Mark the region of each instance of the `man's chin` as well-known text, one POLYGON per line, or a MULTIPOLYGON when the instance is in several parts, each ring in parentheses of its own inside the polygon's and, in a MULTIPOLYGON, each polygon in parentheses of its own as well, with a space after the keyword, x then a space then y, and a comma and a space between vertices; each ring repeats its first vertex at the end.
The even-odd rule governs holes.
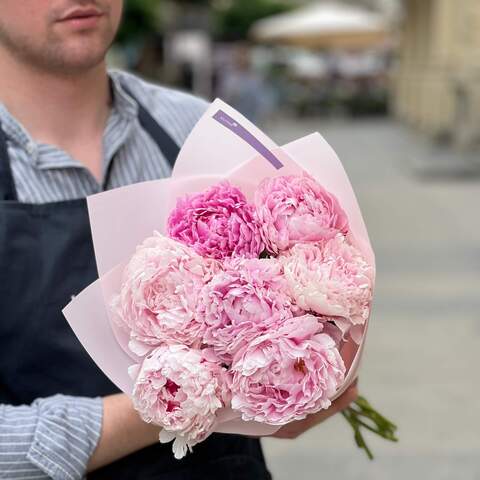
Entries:
POLYGON ((104 28, 99 30, 90 32, 80 32, 56 35, 52 35, 43 52, 44 60, 46 64, 50 63, 52 68, 69 71, 87 70, 96 66, 104 61, 107 52, 113 40, 113 33, 104 28))
POLYGON ((80 48, 65 48, 61 51, 51 52, 51 55, 46 54, 43 60, 43 68, 61 75, 80 74, 91 70, 104 63, 108 48, 104 46, 89 47, 84 45, 80 48))

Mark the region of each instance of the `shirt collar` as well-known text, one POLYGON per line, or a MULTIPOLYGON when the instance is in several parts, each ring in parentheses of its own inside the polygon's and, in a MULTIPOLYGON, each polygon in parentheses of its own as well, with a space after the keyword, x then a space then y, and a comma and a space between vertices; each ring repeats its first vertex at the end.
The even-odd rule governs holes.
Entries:
POLYGON ((138 105, 136 101, 127 93, 122 85, 118 75, 116 71, 113 70, 109 72, 110 83, 112 92, 113 102, 113 106, 112 110, 116 111, 118 114, 127 118, 137 118, 138 114, 138 105))
POLYGON ((15 143, 26 151, 31 156, 37 153, 36 152, 37 145, 36 143, 28 132, 23 126, 8 110, 3 103, 0 103, 0 122, 3 130, 7 138, 15 143))

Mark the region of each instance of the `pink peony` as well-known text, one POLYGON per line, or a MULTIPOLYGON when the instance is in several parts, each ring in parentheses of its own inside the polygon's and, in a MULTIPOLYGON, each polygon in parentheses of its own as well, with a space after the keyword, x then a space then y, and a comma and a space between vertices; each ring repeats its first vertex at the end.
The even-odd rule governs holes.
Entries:
POLYGON ((176 458, 182 458, 193 445, 204 440, 213 430, 216 423, 216 412, 223 406, 223 376, 225 372, 217 363, 206 360, 201 351, 191 349, 179 344, 162 346, 152 351, 144 360, 134 386, 133 401, 143 420, 157 424, 164 428, 159 439, 164 443, 174 439, 173 450, 176 458))
POLYGON ((249 204, 240 190, 226 182, 222 182, 200 193, 193 194, 180 199, 168 219, 168 232, 169 236, 191 247, 200 255, 217 259, 221 259, 233 256, 241 256, 257 258, 263 249, 258 223, 255 217, 255 208, 249 204))
POLYGON ((334 340, 328 335, 322 332, 323 325, 317 318, 311 315, 288 319, 278 331, 271 331, 253 341, 235 356, 232 366, 232 408, 241 412, 243 419, 247 421, 253 420, 275 425, 282 425, 295 420, 303 419, 306 415, 329 407, 333 396, 341 385, 345 376, 345 367, 334 340))
POLYGON ((198 317, 206 324, 205 343, 212 346, 217 354, 228 364, 238 349, 292 315, 293 305, 287 293, 287 284, 283 276, 281 263, 274 259, 247 259, 237 258, 225 262, 223 271, 217 273, 209 284, 204 286, 199 304, 198 317))
POLYGON ((219 267, 214 260, 204 259, 187 247, 158 233, 148 238, 139 246, 124 270, 122 287, 120 293, 114 300, 114 308, 120 324, 130 331, 131 337, 130 348, 139 355, 144 355, 151 347, 166 342, 183 343, 187 345, 196 345, 203 334, 204 325, 196 320, 194 313, 197 307, 198 294, 206 282, 210 280, 219 267))
MULTIPOLYGON (((280 255, 279 260, 283 265, 285 277, 289 285, 291 294, 299 306, 306 311, 311 311, 324 316, 332 317, 345 334, 352 326, 363 325, 369 317, 372 294, 372 269, 358 250, 348 243, 347 239, 341 234, 331 239, 322 241, 317 244, 298 244, 280 255)), ((355 335, 357 342, 359 335, 355 335)))
POLYGON ((334 237, 338 232, 347 233, 348 229, 348 219, 335 197, 318 184, 310 175, 306 173, 302 176, 283 176, 264 179, 256 190, 255 197, 255 202, 258 219, 261 225, 262 238, 269 252, 276 254, 291 247, 298 242, 314 242, 334 237))

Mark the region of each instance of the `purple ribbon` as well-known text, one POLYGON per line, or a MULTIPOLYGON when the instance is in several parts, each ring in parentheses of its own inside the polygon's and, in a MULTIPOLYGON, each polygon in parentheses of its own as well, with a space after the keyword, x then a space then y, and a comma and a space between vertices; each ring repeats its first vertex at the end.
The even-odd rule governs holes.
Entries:
POLYGON ((247 129, 241 125, 234 119, 222 110, 218 110, 213 117, 214 119, 237 135, 252 147, 267 160, 277 169, 283 168, 283 165, 279 159, 264 145, 252 134, 247 129))

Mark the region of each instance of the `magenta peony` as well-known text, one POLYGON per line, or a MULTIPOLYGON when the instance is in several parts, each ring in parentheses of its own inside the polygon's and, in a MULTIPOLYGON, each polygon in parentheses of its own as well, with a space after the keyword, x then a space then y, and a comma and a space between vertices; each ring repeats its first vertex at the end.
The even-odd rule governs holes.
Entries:
POLYGON ((298 242, 315 242, 334 237, 338 232, 347 233, 348 229, 348 219, 335 197, 318 184, 310 175, 306 173, 302 176, 283 176, 264 179, 256 190, 255 197, 255 203, 258 219, 261 225, 262 238, 269 252, 276 254, 289 248, 298 242))
POLYGON ((311 314, 286 320, 281 328, 276 331, 271 331, 254 340, 234 357, 232 367, 232 408, 240 412, 245 421, 253 420, 275 425, 282 425, 295 420, 303 419, 306 415, 329 407, 333 396, 345 378, 345 367, 334 340, 328 335, 322 332, 323 324, 311 314))
POLYGON ((293 305, 290 298, 287 294, 287 284, 283 276, 281 263, 274 259, 245 259, 237 258, 224 262, 223 271, 216 274, 210 283, 206 285, 203 289, 199 303, 198 316, 206 325, 205 342, 213 347, 215 351, 226 363, 230 363, 232 356, 243 346, 270 329, 274 328, 285 319, 292 316, 293 305))
POLYGON ((158 424, 164 428, 160 436, 162 443, 174 440, 173 449, 176 458, 182 458, 193 445, 204 440, 213 430, 216 423, 216 413, 223 405, 223 376, 226 372, 215 362, 210 362, 204 358, 201 351, 190 349, 183 345, 167 345, 153 350, 144 360, 135 383, 133 398, 134 405, 144 421, 158 424))
POLYGON ((243 256, 253 258, 257 258, 263 249, 258 223, 255 217, 255 208, 249 204, 241 191, 227 182, 222 182, 200 193, 193 194, 180 199, 168 219, 168 232, 169 236, 191 247, 199 254, 203 256, 218 259, 222 259, 233 256, 243 256))
POLYGON ((137 249, 124 270, 122 287, 120 293, 114 300, 113 305, 119 323, 129 331, 131 336, 130 348, 139 355, 144 355, 151 347, 166 342, 181 343, 191 346, 198 344, 204 332, 204 325, 196 320, 194 313, 197 307, 198 294, 219 268, 217 261, 202 258, 189 248, 157 233, 155 236, 147 238, 137 249))
MULTIPOLYGON (((353 326, 363 325, 369 317, 372 294, 372 269, 358 250, 350 244, 342 234, 331 239, 322 241, 317 244, 300 243, 280 255, 279 260, 284 265, 284 275, 289 285, 291 294, 298 305, 306 311, 311 311, 323 316, 332 317, 344 334, 353 326)), ((354 338, 359 339, 357 333, 354 338)))

